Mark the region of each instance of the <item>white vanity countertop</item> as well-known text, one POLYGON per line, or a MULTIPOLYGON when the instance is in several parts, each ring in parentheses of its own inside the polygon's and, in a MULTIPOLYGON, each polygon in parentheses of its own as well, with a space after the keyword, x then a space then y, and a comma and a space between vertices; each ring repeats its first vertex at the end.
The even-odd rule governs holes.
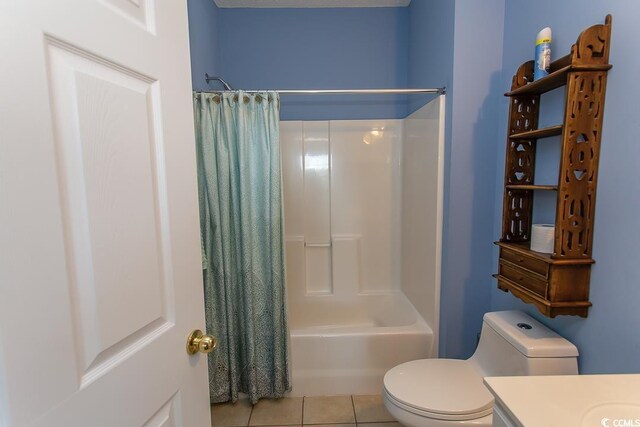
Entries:
POLYGON ((546 376, 486 377, 484 382, 496 398, 496 404, 500 405, 518 425, 528 427, 575 426, 615 426, 617 420, 631 420, 631 425, 617 422, 618 426, 640 426, 640 374, 628 375, 592 375, 546 376))

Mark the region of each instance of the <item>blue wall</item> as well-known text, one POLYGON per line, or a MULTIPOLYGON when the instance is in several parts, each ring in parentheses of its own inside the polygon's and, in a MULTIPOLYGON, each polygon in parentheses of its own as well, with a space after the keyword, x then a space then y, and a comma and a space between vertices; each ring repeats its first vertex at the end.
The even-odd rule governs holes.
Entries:
POLYGON ((447 170, 449 181, 445 190, 449 200, 445 212, 445 250, 443 258, 444 286, 442 296, 443 316, 447 316, 443 350, 446 357, 468 357, 475 350, 477 334, 480 330, 484 313, 490 310, 491 299, 492 275, 495 268, 492 262, 492 223, 495 214, 495 171, 502 167, 497 161, 495 153, 503 146, 496 124, 500 118, 498 105, 503 89, 500 85, 503 34, 504 0, 456 0, 455 5, 455 25, 453 79, 451 101, 453 105, 451 114, 452 124, 450 143, 450 159, 447 170))
MULTIPOLYGON (((593 24, 602 23, 607 12, 613 14, 612 46, 609 61, 615 66, 609 73, 603 129, 593 254, 596 263, 592 269, 591 290, 592 307, 587 319, 563 316, 549 320, 539 315, 532 306, 523 304, 509 294, 504 294, 493 287, 492 308, 496 310, 514 308, 526 310, 576 344, 581 352, 580 367, 582 373, 616 373, 640 371, 640 280, 638 241, 640 234, 640 223, 637 218, 640 201, 638 170, 640 122, 632 102, 640 96, 640 80, 637 75, 640 65, 640 56, 638 51, 640 2, 630 1, 593 0, 588 2, 580 0, 539 0, 535 2, 507 2, 506 11, 503 62, 502 91, 510 86, 512 75, 520 64, 532 57, 535 34, 543 27, 551 26, 553 30, 553 46, 554 58, 567 53, 581 30, 593 24)), ((540 119, 544 124, 558 123, 562 120, 561 111, 556 107, 547 115, 545 107, 561 100, 562 94, 560 90, 540 102, 544 113, 540 119)), ((503 172, 501 168, 496 173, 495 238, 500 234, 499 218, 503 172)), ((507 101, 501 99, 500 138, 504 143, 506 133, 507 101)), ((496 151, 500 166, 504 165, 504 150, 496 151)), ((553 218, 553 213, 538 212, 538 218, 553 218)), ((498 263, 496 251, 493 264, 498 263)), ((551 155, 546 153, 552 163, 551 155)))
MULTIPOLYGON (((221 63, 220 74, 237 88, 248 89, 307 89, 382 88, 407 87, 408 39, 408 8, 345 8, 303 9, 220 9, 219 32, 222 39, 220 54, 221 63)), ((371 97, 343 95, 337 98, 327 96, 317 97, 283 96, 281 114, 283 120, 352 118, 397 118, 407 116, 406 97, 379 96, 371 97)))
MULTIPOLYGON (((438 87, 445 86, 449 89, 452 84, 453 76, 454 31, 455 13, 454 1, 438 0, 415 0, 410 3, 409 10, 409 26, 408 81, 409 87, 438 87)), ((413 112, 425 104, 426 97, 419 95, 414 95, 409 98, 409 112, 413 112)))
POLYGON ((219 71, 219 65, 220 61, 219 48, 220 44, 218 35, 219 9, 212 0, 188 0, 189 36, 190 42, 192 85, 195 90, 203 90, 209 88, 204 79, 204 74, 216 75, 219 71))
MULTIPOLYGON (((444 357, 466 358, 472 354, 476 345, 476 337, 481 328, 483 314, 490 310, 493 263, 492 248, 495 189, 496 151, 501 145, 496 126, 499 116, 498 99, 503 89, 499 87, 502 57, 502 21, 504 13, 504 0, 494 0, 479 2, 471 0, 413 0, 410 6, 410 30, 409 83, 413 86, 430 86, 446 84, 448 90, 446 99, 447 109, 444 228, 440 338, 440 355, 444 357)), ((412 104, 411 109, 420 107, 412 104)))

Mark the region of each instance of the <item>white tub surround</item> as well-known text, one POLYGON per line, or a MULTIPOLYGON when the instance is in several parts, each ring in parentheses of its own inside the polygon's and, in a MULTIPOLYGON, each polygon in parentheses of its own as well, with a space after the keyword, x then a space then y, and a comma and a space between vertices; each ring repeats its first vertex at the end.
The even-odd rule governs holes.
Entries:
POLYGON ((437 356, 437 325, 439 301, 443 139, 442 113, 444 97, 441 96, 405 120, 378 120, 282 122, 280 127, 283 167, 289 318, 291 332, 293 395, 352 394, 380 393, 384 373, 391 367, 408 360, 437 356))
POLYGON ((444 171, 444 138, 445 96, 440 96, 405 119, 402 152, 402 193, 401 288, 420 314, 436 333, 431 353, 435 357, 438 353, 438 339, 437 334, 439 330, 442 239, 444 171))

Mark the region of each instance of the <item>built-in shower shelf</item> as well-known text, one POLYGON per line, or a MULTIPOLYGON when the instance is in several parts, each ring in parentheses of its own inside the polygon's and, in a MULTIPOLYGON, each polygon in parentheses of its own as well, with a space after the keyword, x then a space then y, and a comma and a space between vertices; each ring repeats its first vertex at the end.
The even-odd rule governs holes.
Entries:
POLYGON ((305 242, 304 245, 306 247, 331 247, 333 243, 329 242, 319 243, 315 243, 305 242))

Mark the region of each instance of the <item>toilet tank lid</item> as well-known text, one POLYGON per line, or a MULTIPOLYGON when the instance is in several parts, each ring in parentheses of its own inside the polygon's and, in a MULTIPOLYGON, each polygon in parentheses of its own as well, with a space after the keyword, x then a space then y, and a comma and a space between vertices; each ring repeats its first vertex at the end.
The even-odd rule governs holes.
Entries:
POLYGON ((513 310, 511 311, 505 311, 486 313, 484 316, 484 322, 509 342, 524 355, 529 358, 575 357, 579 354, 575 345, 570 342, 528 315, 520 311, 513 310))

